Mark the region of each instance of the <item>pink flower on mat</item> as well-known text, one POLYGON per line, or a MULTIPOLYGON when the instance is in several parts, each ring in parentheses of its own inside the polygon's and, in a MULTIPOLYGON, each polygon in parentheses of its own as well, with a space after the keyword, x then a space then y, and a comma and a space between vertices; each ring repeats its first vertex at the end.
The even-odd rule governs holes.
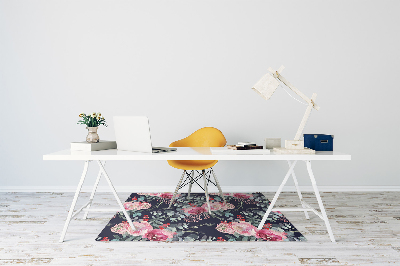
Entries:
POLYGON ((222 221, 221 222, 221 223, 217 225, 216 229, 220 232, 230 234, 234 234, 235 230, 232 228, 232 224, 230 221, 229 223, 225 221, 226 222, 222 221))
POLYGON ((256 234, 257 228, 249 223, 244 221, 239 221, 241 222, 232 222, 232 227, 236 233, 246 236, 253 236, 256 234))
POLYGON ((217 225, 216 229, 221 232, 231 234, 237 233, 241 235, 248 236, 253 236, 256 234, 257 228, 249 223, 247 222, 242 221, 238 222, 232 222, 226 223, 228 222, 222 222, 218 225, 217 225))
POLYGON ((139 195, 145 195, 154 196, 158 196, 159 193, 136 193, 139 195))
POLYGON ((173 238, 173 235, 177 234, 176 232, 172 232, 168 230, 164 229, 154 229, 147 232, 141 237, 149 239, 151 241, 165 241, 168 239, 173 238))
POLYGON ((263 240, 274 241, 282 241, 287 238, 286 233, 282 232, 280 232, 268 229, 261 229, 263 230, 258 230, 256 234, 255 233, 256 238, 262 238, 263 240))
POLYGON ((132 222, 135 227, 135 231, 133 230, 127 221, 123 221, 123 222, 118 224, 111 228, 111 231, 115 233, 121 234, 125 234, 127 233, 134 236, 139 236, 139 235, 143 236, 145 234, 149 231, 153 229, 153 228, 147 221, 139 222, 132 222))
POLYGON ((238 193, 234 193, 233 196, 240 199, 248 199, 254 196, 251 194, 238 193))
MULTIPOLYGON (((235 207, 234 205, 230 203, 218 202, 210 202, 210 205, 211 211, 223 210, 234 209, 235 207)), ((202 206, 202 208, 206 209, 208 212, 208 204, 206 203, 205 202, 202 206)))
MULTIPOLYGON (((155 196, 159 197, 163 199, 172 199, 173 195, 173 193, 169 193, 167 192, 165 193, 137 193, 140 195, 144 195, 155 196)), ((176 194, 175 198, 176 197, 177 199, 180 195, 181 194, 176 194)))
POLYGON ((148 232, 149 231, 153 229, 153 228, 147 221, 143 221, 141 222, 133 222, 133 224, 135 227, 135 231, 128 225, 130 224, 126 222, 127 226, 127 232, 131 235, 135 236, 142 235, 142 236, 148 232))
MULTIPOLYGON (((213 193, 209 193, 209 195, 213 195, 220 196, 220 193, 218 192, 211 192, 213 193)), ((232 196, 232 193, 223 193, 224 196, 232 196)))
POLYGON ((147 209, 151 207, 151 204, 147 202, 125 202, 124 205, 125 209, 128 210, 136 210, 147 209))
POLYGON ((124 223, 120 223, 118 224, 117 224, 111 228, 111 231, 115 233, 122 234, 126 233, 127 232, 124 223))
MULTIPOLYGON (((173 195, 173 193, 160 193, 158 196, 165 199, 172 199, 173 195)), ((178 194, 175 196, 178 197, 178 194)))
POLYGON ((206 212, 208 212, 206 211, 208 210, 203 207, 190 207, 188 208, 184 208, 184 210, 186 213, 193 214, 200 214, 206 212))
POLYGON ((217 225, 216 230, 223 233, 231 234, 235 234, 235 233, 246 236, 255 236, 256 238, 260 238, 264 240, 271 241, 282 241, 287 238, 287 234, 284 232, 280 232, 268 229, 259 230, 254 226, 249 223, 244 221, 236 222, 231 222, 221 221, 221 223, 217 225))
POLYGON ((125 210, 133 210, 135 209, 134 204, 134 202, 126 202, 122 205, 124 205, 125 210))

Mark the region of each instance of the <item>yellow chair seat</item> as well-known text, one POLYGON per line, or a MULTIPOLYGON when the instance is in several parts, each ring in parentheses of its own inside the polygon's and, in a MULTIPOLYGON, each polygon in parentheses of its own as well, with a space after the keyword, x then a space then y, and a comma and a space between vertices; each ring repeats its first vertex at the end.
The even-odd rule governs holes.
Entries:
POLYGON ((214 166, 218 161, 216 160, 168 160, 168 164, 173 167, 178 169, 185 170, 200 170, 207 169, 214 166))

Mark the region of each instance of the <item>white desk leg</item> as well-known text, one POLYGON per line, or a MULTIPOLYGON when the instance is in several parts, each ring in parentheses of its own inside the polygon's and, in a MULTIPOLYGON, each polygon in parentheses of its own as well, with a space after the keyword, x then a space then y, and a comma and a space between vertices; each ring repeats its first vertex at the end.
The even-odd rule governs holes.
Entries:
POLYGON ((68 228, 70 222, 72 217, 77 200, 86 176, 88 168, 89 162, 90 161, 85 161, 84 168, 77 188, 71 205, 67 218, 67 219, 64 226, 59 242, 63 242, 68 228))
POLYGON ((114 196, 120 207, 127 220, 133 231, 137 230, 136 229, 132 222, 132 221, 124 206, 120 200, 114 187, 109 177, 104 168, 103 164, 98 159, 97 163, 99 164, 101 172, 102 172, 108 183, 114 195, 114 196))
MULTIPOLYGON (((303 202, 302 197, 302 195, 298 185, 298 183, 294 170, 292 171, 292 175, 294 182, 298 195, 299 198, 303 208, 307 208, 306 207, 303 202)), ((307 211, 304 211, 306 219, 309 219, 309 216, 307 211)), ((289 167, 291 166, 291 161, 288 161, 289 167)))
POLYGON ((205 170, 202 170, 202 174, 204 182, 204 187, 205 193, 208 209, 209 214, 211 214, 211 209, 209 199, 208 191, 208 187, 206 177, 205 170))
MULTIPOLYGON (((84 214, 83 219, 86 219, 88 215, 89 209, 90 208, 96 192, 101 176, 101 170, 99 170, 98 175, 93 188, 90 198, 89 202, 90 202, 87 207, 84 214)), ((105 160, 104 163, 104 167, 106 163, 106 161, 105 160)))
POLYGON ((273 208, 283 188, 291 174, 297 162, 298 161, 293 161, 286 175, 278 189, 264 216, 258 227, 259 231, 260 230, 262 229, 265 222, 273 208))
POLYGON ((335 241, 331 228, 325 209, 320 196, 319 191, 317 187, 315 179, 311 168, 311 161, 306 161, 307 168, 309 175, 314 191, 316 197, 321 211, 322 216, 324 221, 329 235, 332 242, 336 242, 335 241))

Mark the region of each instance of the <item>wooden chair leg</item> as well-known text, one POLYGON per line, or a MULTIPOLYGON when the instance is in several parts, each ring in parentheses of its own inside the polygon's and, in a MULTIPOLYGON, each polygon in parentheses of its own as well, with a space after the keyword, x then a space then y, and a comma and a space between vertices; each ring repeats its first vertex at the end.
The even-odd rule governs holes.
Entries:
POLYGON ((226 200, 224 196, 221 188, 217 178, 213 169, 211 168, 212 173, 215 181, 217 185, 220 195, 223 199, 223 200, 226 205, 226 200))
POLYGON ((184 169, 183 175, 182 173, 181 179, 180 179, 176 188, 173 196, 170 203, 168 208, 171 208, 173 201, 174 203, 175 198, 180 186, 185 175, 186 171, 184 169))
POLYGON ((207 203, 208 207, 208 211, 210 215, 211 213, 211 209, 209 199, 208 190, 206 178, 205 174, 205 170, 202 170, 202 172, 204 183, 204 187, 206 198, 207 203))

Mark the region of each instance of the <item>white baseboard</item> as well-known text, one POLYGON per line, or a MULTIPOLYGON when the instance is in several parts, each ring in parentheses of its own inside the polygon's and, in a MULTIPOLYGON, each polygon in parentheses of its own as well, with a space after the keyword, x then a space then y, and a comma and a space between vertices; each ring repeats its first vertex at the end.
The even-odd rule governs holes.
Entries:
MULTIPOLYGON (((323 192, 351 192, 364 191, 368 192, 379 191, 400 191, 400 186, 318 186, 319 190, 323 192)), ((0 188, 0 192, 75 192, 76 187, 68 186, 4 186, 0 188)), ((116 186, 115 189, 119 192, 172 192, 175 190, 175 186, 116 186)), ((276 192, 279 186, 222 186, 222 190, 225 192, 276 192)), ((99 186, 96 192, 110 192, 110 188, 107 186, 99 186)), ((300 186, 300 191, 309 192, 313 191, 312 186, 300 186)), ((93 187, 87 186, 83 186, 81 192, 91 192, 93 187)), ((296 191, 295 186, 286 186, 283 191, 296 191)), ((218 192, 217 188, 211 185, 210 184, 209 189, 210 192, 218 192)), ((200 188, 194 186, 192 190, 194 192, 203 192, 200 188)), ((180 191, 186 192, 188 188, 184 188, 180 191)))

